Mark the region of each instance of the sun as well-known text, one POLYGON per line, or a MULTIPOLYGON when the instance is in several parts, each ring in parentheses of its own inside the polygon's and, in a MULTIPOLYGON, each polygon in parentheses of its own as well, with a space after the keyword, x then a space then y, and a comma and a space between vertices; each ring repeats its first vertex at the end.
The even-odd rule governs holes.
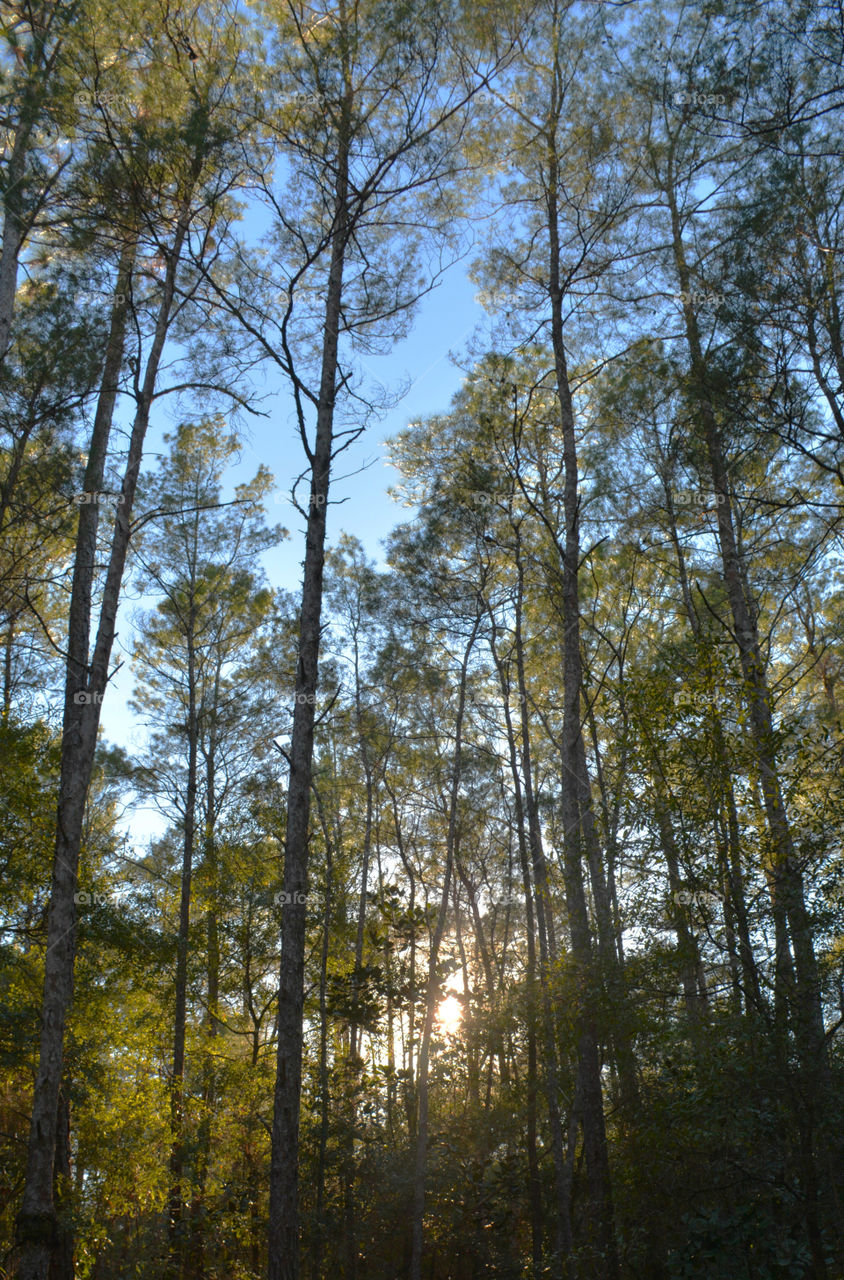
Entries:
POLYGON ((437 1022, 440 1029, 446 1036, 452 1036, 460 1029, 463 1013, 461 1001, 454 995, 448 995, 439 1005, 437 1011, 437 1022))

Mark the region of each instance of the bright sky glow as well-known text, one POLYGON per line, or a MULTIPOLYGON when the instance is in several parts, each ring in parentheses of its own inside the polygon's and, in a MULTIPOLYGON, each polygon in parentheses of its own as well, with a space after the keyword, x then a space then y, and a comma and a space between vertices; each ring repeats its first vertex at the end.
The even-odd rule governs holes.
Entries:
POLYGON ((460 1000, 454 995, 449 995, 438 1006, 436 1019, 438 1027, 446 1036, 453 1036, 460 1028, 462 1020, 463 1010, 460 1000))

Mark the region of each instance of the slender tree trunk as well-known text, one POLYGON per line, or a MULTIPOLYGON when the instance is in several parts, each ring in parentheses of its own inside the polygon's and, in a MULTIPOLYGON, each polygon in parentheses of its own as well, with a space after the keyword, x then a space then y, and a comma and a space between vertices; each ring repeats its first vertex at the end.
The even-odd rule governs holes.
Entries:
MULTIPOLYGON (((19 258, 26 232, 23 185, 32 134, 39 109, 43 88, 40 93, 30 80, 25 91, 23 112, 15 134, 4 185, 2 241, 0 245, 0 368, 1 370, 11 342, 19 258)), ((43 45, 43 41, 35 32, 36 45, 43 45)))
POLYGON ((357 1121, 357 1095, 360 1064, 358 1048, 359 1027, 356 1010, 363 959, 367 904, 367 893, 372 840, 374 801, 373 771, 366 739, 366 731, 364 726, 357 636, 355 636, 355 707, 359 748, 364 771, 365 787, 365 817, 360 888, 352 981, 353 1016, 350 1026, 350 1048, 348 1062, 349 1115, 347 1121, 347 1128, 344 1175, 344 1189, 346 1280, 356 1280, 357 1260, 355 1193, 355 1129, 357 1121))
MULTIPOLYGON (((487 1007, 496 1023, 497 991, 493 967, 483 930, 483 925, 477 901, 477 895, 459 858, 456 862, 457 875, 467 894, 474 935, 483 973, 487 996, 487 1007)), ((499 1063, 499 1075, 503 1089, 509 1088, 509 1075, 506 1058, 503 1034, 499 1026, 494 1025, 489 1034, 489 1051, 491 1060, 496 1058, 499 1063)))
POLYGON ((714 406, 690 286, 681 222, 673 183, 669 182, 666 191, 671 217, 674 264, 684 298, 683 310, 693 389, 703 429, 716 508, 718 542, 735 638, 737 643, 767 825, 773 853, 771 872, 775 896, 781 904, 794 952, 793 1022, 805 1084, 806 1108, 798 1119, 805 1139, 801 1144, 802 1174, 805 1186, 806 1221, 815 1280, 825 1280, 827 1270, 818 1221, 818 1186, 812 1142, 815 1108, 828 1089, 829 1071, 818 968, 815 955, 812 924, 806 904, 803 877, 785 807, 778 770, 771 697, 758 637, 757 610, 748 590, 744 566, 735 531, 729 477, 722 436, 714 406))
POLYGON ((458 802, 462 768, 462 738, 468 665, 480 623, 480 614, 476 619, 465 650, 461 668, 449 804, 444 877, 437 918, 429 954, 425 1017, 419 1049, 417 1070, 418 1090, 418 1111, 415 1152, 410 1280, 422 1280, 423 1230, 427 1164, 429 1098, 428 1093, 428 1075, 430 1044, 433 1028, 438 990, 437 967, 440 946, 445 927, 457 840, 458 802))
POLYGON ((668 873, 670 900, 669 914, 676 934, 680 959, 681 978, 687 1015, 693 1030, 697 1029, 706 1012, 706 997, 701 994, 699 983, 701 960, 697 939, 689 924, 688 912, 678 897, 684 887, 681 882, 679 859, 674 833, 664 800, 659 798, 656 813, 660 842, 668 873))
MULTIPOLYGON (((262 1234, 259 1228, 259 1204, 262 1176, 258 1161, 253 1154, 251 1170, 249 1172, 248 1182, 250 1193, 250 1233, 249 1250, 252 1270, 256 1275, 259 1269, 262 1240, 262 1234)), ((253 1074, 257 1071, 260 1054, 260 1023, 254 1020, 252 1034, 251 1063, 253 1074)), ((250 1118, 250 1130, 255 1130, 259 1125, 254 1113, 250 1118)))
POLYGON ((773 873, 784 909, 793 948, 797 982, 794 1015, 805 1067, 819 1079, 828 1073, 819 980, 810 919, 806 908, 803 881, 782 796, 777 764, 771 700, 759 643, 755 606, 748 596, 743 565, 734 528, 729 478, 721 434, 709 390, 709 382, 693 303, 679 214, 673 190, 667 192, 671 215, 674 261, 684 298, 683 308, 694 389, 704 432, 717 515, 718 542, 748 704, 750 728, 756 755, 766 818, 774 853, 773 873))
POLYGON ((636 1066, 632 1045, 632 1030, 625 987, 623 961, 616 944, 612 905, 592 803, 591 784, 581 724, 578 736, 577 751, 579 810, 594 905, 598 951, 601 958, 602 978, 609 1000, 611 1021, 609 1031, 609 1038, 619 1078, 621 1107, 625 1116, 631 1121, 637 1110, 639 1095, 636 1066))
MULTIPOLYGON (((764 1003, 750 937, 742 871, 738 821, 733 784, 729 766, 729 754, 721 722, 717 712, 712 712, 710 723, 714 737, 715 761, 722 776, 727 808, 728 857, 727 874, 729 893, 737 927, 739 957, 742 974, 745 1009, 757 1016, 763 1011, 764 1003)), ((699 617, 694 606, 689 583, 685 554, 678 533, 673 496, 667 472, 663 476, 663 488, 670 524, 671 539, 677 564, 685 613, 692 633, 699 644, 703 639, 699 617)))
MULTIPOLYGON (((537 964, 533 891, 518 775, 515 746, 508 708, 506 712, 511 765, 516 789, 516 810, 517 840, 525 900, 527 956, 526 984, 528 1005, 526 1108, 526 1130, 533 1280, 539 1280, 543 1273, 543 1213, 542 1190, 539 1168, 537 1129, 538 1068, 537 1063, 537 964)), ((571 1237, 570 1216, 571 1177, 558 1167, 555 1159, 555 1171, 557 1178, 557 1213, 562 1219, 561 1237, 557 1247, 564 1250, 571 1237)), ((558 1100, 554 1090, 554 1077, 552 1072, 547 1093, 553 1146, 556 1154, 556 1129, 562 1131, 558 1100)))
POLYGON ((54 7, 39 19, 33 18, 31 25, 31 40, 25 61, 27 65, 27 78, 21 94, 21 110, 6 170, 2 203, 3 219, 2 240, 0 244, 0 372, 4 363, 11 341, 18 268, 21 250, 43 207, 47 192, 44 186, 35 200, 24 192, 27 162, 32 146, 32 136, 41 112, 47 84, 61 55, 63 42, 61 32, 48 53, 47 48, 54 22, 62 21, 68 29, 75 18, 75 5, 70 5, 59 14, 59 6, 54 7))
POLYGON ((208 1172, 210 1166, 212 1121, 216 1098, 214 1046, 219 1027, 219 987, 220 957, 218 911, 219 874, 217 861, 216 822, 217 709, 220 701, 221 666, 218 659, 215 670, 212 707, 205 760, 205 810, 203 852, 204 871, 207 885, 206 931, 206 968, 207 1000, 203 1054, 202 1108, 197 1145, 196 1190, 191 1206, 191 1236, 187 1270, 190 1280, 204 1280, 205 1271, 206 1227, 205 1214, 208 1172))
MULTIPOLYGON (((616 891, 615 870, 618 855, 617 838, 617 814, 611 810, 601 759, 596 719, 591 702, 586 709, 595 761, 596 775, 601 803, 601 808, 607 839, 607 892, 609 900, 610 927, 618 963, 623 972, 624 960, 623 938, 616 891)), ((621 697, 625 728, 619 770, 620 777, 625 776, 627 757, 627 713, 623 692, 621 697)))
POLYGON ((56 1138, 56 1154, 54 1172, 54 1198, 59 1212, 58 1231, 58 1245, 51 1255, 49 1274, 49 1280, 74 1280, 74 1233, 66 1217, 72 1208, 72 1182, 71 1177, 69 1085, 66 1081, 60 1089, 56 1138))
MULTIPOLYGON (((741 1014, 744 1008, 742 993, 741 969, 738 950, 736 927, 736 920, 731 893, 723 893, 721 902, 730 977, 733 994, 733 1006, 736 1013, 741 1014)), ((729 853, 728 840, 722 814, 718 813, 715 818, 714 827, 714 838, 719 860, 719 881, 722 886, 729 886, 729 853)))
POLYGON ((309 454, 311 480, 296 674, 294 719, 291 742, 284 866, 277 1061, 271 1154, 268 1280, 300 1280, 298 1158, 303 1036, 305 905, 316 689, 318 677, 327 505, 332 454, 334 408, 337 389, 338 345, 348 210, 348 155, 341 146, 335 192, 334 228, 325 307, 325 325, 315 447, 309 454))
POLYGON ((14 647, 14 626, 16 619, 10 615, 4 639, 3 686, 3 713, 4 719, 8 720, 11 708, 12 690, 12 659, 14 647))
POLYGON ((555 1018, 551 992, 551 972, 557 961, 557 944, 546 863, 533 785, 530 726, 522 628, 524 573, 519 535, 517 531, 517 592, 515 614, 515 649, 519 699, 521 746, 521 774, 516 770, 514 782, 519 820, 526 818, 527 834, 534 888, 539 952, 539 974, 545 1055, 545 1076, 556 1186, 555 1240, 551 1274, 555 1278, 564 1274, 573 1246, 571 1219, 572 1185, 565 1162, 563 1128, 560 1106, 560 1069, 555 1018))
POLYGON ((558 164, 555 149, 550 147, 547 203, 549 238, 549 296, 551 307, 551 329, 563 446, 565 537, 562 571, 562 592, 564 623, 564 684, 562 812, 564 835, 564 878, 573 958, 586 992, 578 1012, 578 1066, 582 1092, 584 1143, 590 1198, 590 1229, 595 1249, 594 1273, 604 1280, 614 1280, 619 1275, 606 1135, 594 987, 596 978, 581 861, 585 843, 587 856, 595 838, 591 822, 591 786, 585 768, 581 707, 583 680, 580 640, 579 584, 578 579, 580 556, 578 474, 574 414, 563 335, 563 296, 560 274, 561 257, 558 221, 558 164))
MULTIPOLYGON (((537 1015, 539 1005, 536 986, 537 965, 534 899, 515 732, 510 711, 510 682, 502 660, 495 647, 495 620, 491 617, 493 631, 491 649, 501 687, 511 774, 513 779, 516 832, 526 909, 528 1025, 527 1136, 528 1176, 532 1241, 532 1261, 534 1280, 542 1276, 543 1256, 543 1209, 537 1145, 537 1015)), ((547 1100, 556 1178, 555 1246, 558 1255, 565 1257, 571 1248, 571 1180, 567 1177, 563 1158, 562 1125, 559 1108, 559 1088, 556 1041, 548 1002, 543 1000, 543 1026, 546 1050, 545 1073, 547 1100)), ((517 600, 517 627, 520 619, 521 602, 520 596, 517 600)))
POLYGON ((34 402, 30 401, 28 414, 24 421, 16 424, 16 429, 12 437, 9 453, 9 460, 4 478, 0 486, 0 537, 4 536, 14 517, 11 513, 12 503, 26 456, 28 444, 37 424, 38 417, 34 402))
POLYGON ((319 1045, 320 1122, 315 1203, 315 1217, 311 1257, 311 1280, 322 1280, 325 1227, 324 1219, 325 1186, 330 1107, 328 1060, 327 970, 330 945, 333 886, 333 854, 330 830, 322 805, 319 792, 315 785, 313 789, 322 828, 326 852, 326 890, 323 910, 319 989, 319 1010, 320 1014, 319 1045))
MULTIPOLYGON (((479 1115, 481 1108, 480 1086, 481 1078, 481 1064, 478 1039, 469 1017, 465 1016, 473 1006, 471 983, 465 948, 458 879, 463 883, 459 873, 460 853, 456 851, 454 870, 458 870, 458 877, 452 876, 452 906, 454 918, 455 939, 459 956, 464 995, 466 1001, 461 1029, 466 1057, 467 1080, 466 1091, 472 1114, 479 1115)), ((488 1081, 492 1078, 493 1055, 490 1054, 488 1081)), ((484 1130, 484 1144, 489 1133, 484 1130)), ((487 1087, 487 1100, 490 1094, 490 1086, 487 1087)), ((494 1007, 494 997, 490 1007, 494 1007)))
POLYGON ((182 1183, 184 1167, 184 1082, 187 988, 187 967, 189 944, 192 881, 196 818, 198 752, 197 695, 197 673, 194 630, 195 624, 194 607, 191 601, 186 626, 188 699, 187 716, 187 745, 188 749, 183 838, 183 846, 175 984, 175 1005, 173 1039, 173 1062, 170 1092, 171 1147, 169 1164, 170 1182, 168 1213, 169 1256, 168 1267, 168 1280, 181 1280, 185 1251, 184 1197, 182 1183))
POLYGON ((726 772, 725 780, 727 819, 728 859, 727 872, 730 898, 736 922, 745 1012, 753 1019, 758 1019, 765 1007, 750 935, 742 867, 738 817, 732 777, 726 772))
MULTIPOLYGON (((85 808, 93 766, 101 702, 107 681, 130 530, 130 521, 146 432, 174 294, 175 274, 188 226, 193 190, 201 169, 197 163, 178 217, 155 331, 129 441, 129 449, 111 547, 93 656, 89 664, 89 637, 95 566, 97 502, 81 506, 69 617, 68 652, 56 840, 50 901, 38 1073, 35 1086, 24 1197, 17 1221, 16 1241, 19 1247, 18 1280, 47 1280, 50 1253, 55 1244, 55 1212, 52 1200, 52 1177, 57 1107, 63 1060, 64 1029, 72 999, 76 937, 76 887, 85 808)), ((122 352, 126 303, 119 303, 114 310, 85 480, 86 492, 100 491, 122 352)), ((120 296, 128 297, 129 268, 123 259, 118 277, 120 296)))
MULTIPOLYGON (((393 1146, 396 1140, 395 1125, 396 1085, 395 1032, 395 974, 393 966, 393 956, 394 944, 392 932, 388 929, 384 951, 384 977, 386 992, 387 1038, 386 1122, 387 1140, 393 1146)), ((385 902, 385 887, 383 863, 381 852, 380 820, 376 832, 376 843, 379 895, 381 901, 385 902)), ((390 926, 394 924, 394 913, 391 911, 390 926)))
MULTIPOLYGON (((409 1135, 413 1142, 416 1136, 416 1115, 414 1077, 414 1059, 416 983, 416 926, 412 923, 410 940, 409 975, 410 1001, 409 999, 407 1050, 403 1064, 405 1072, 403 1095, 409 1135)), ((383 781, 392 806, 397 849, 409 882, 409 918, 413 922, 415 918, 416 888, 416 877, 405 846, 395 793, 385 775, 383 781)))

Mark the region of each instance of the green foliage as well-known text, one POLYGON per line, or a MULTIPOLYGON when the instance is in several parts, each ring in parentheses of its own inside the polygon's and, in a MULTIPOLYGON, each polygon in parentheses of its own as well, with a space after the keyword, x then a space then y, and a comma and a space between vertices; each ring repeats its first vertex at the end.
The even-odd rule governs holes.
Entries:
MULTIPOLYGON (((182 201, 191 208, 153 416, 171 408, 160 466, 141 471, 130 550, 137 615, 117 621, 136 678, 129 707, 147 734, 101 745, 85 811, 73 1007, 64 1042, 70 1144, 59 1135, 61 1223, 73 1229, 79 1280, 168 1275, 173 1048, 179 942, 186 940, 181 1280, 255 1280, 266 1273, 285 836, 299 620, 292 596, 269 581, 267 555, 287 534, 267 521, 268 469, 235 486, 243 413, 266 413, 265 363, 287 379, 289 404, 271 386, 273 422, 292 412, 311 465, 313 416, 337 396, 336 458, 387 401, 352 363, 406 335, 418 299, 474 235, 471 274, 489 314, 452 403, 409 424, 390 444, 409 518, 392 532, 383 564, 339 525, 326 555, 307 886, 300 1164, 303 1276, 408 1276, 429 960, 453 841, 431 1042, 423 1274, 434 1280, 557 1278, 552 1251, 560 1205, 552 1110, 561 1112, 573 1280, 616 1280, 596 1233, 595 1188, 580 1070, 584 1007, 595 1023, 620 1280, 842 1280, 843 991, 841 482, 844 415, 841 32, 836 9, 823 3, 573 4, 533 6, 367 0, 316 9, 268 0, 231 13, 211 5, 140 8, 131 0, 39 4, 4 3, 0 36, 0 170, 5 258, 16 270, 10 346, 0 366, 0 1259, 6 1276, 22 1189, 38 1038, 60 758, 61 681, 80 487, 114 314, 117 261, 127 270, 127 334, 114 390, 117 399, 93 556, 95 620, 126 449, 126 413, 137 405, 182 201), (591 963, 574 961, 572 891, 566 660, 580 644, 584 777, 575 860, 584 879, 591 963), (326 284, 343 210, 344 277, 335 386, 322 385, 326 284), (566 463, 577 471, 577 614, 564 590, 574 533, 565 501, 566 463), (806 1053, 806 1008, 822 1020, 823 1052, 806 1053), (187 936, 179 913, 186 843, 192 875, 187 936), (460 787, 448 826, 459 723, 460 787), (560 399, 565 362, 573 404, 560 399)), ((284 476, 308 517, 307 484, 284 476)))

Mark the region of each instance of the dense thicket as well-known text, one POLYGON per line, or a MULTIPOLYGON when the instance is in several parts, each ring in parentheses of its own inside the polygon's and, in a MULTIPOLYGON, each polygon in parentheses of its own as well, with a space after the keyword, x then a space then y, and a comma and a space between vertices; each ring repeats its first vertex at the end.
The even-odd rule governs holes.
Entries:
POLYGON ((460 0, 138 4, 133 0, 0 0, 0 626, 2 666, 0 805, 0 1276, 28 1280, 480 1280, 844 1280, 844 786, 844 497, 844 13, 839 0, 661 0, 464 4, 460 0), (342 457, 391 402, 364 360, 407 334, 421 298, 464 259, 489 317, 470 343, 458 392, 389 442, 404 507, 381 560, 344 529, 334 485, 342 457), (293 440, 289 474, 230 481, 252 418, 293 440), (99 725, 122 654, 131 655, 133 732, 110 744, 99 725), (303 538, 302 583, 273 581, 266 554, 288 536, 303 538), (289 491, 299 533, 276 525, 268 501, 274 483, 289 491), (152 807, 160 836, 132 835, 152 807))

